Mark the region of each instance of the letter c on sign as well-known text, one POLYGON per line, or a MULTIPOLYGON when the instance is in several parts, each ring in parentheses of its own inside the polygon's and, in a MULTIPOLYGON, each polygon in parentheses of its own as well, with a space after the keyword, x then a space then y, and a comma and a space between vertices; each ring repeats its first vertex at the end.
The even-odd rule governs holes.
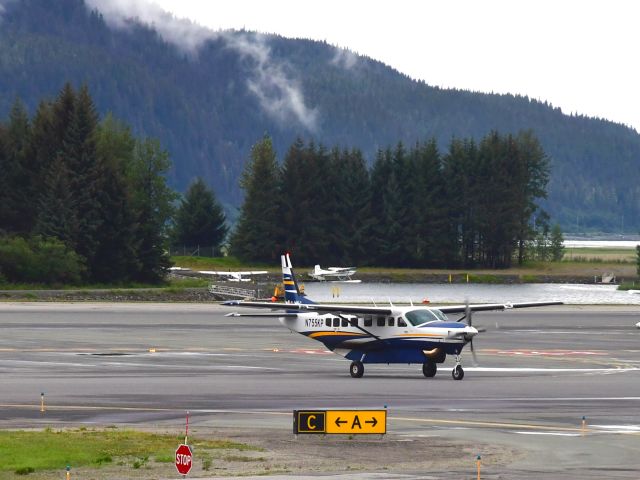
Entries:
POLYGON ((313 430, 317 427, 316 426, 312 424, 312 419, 315 420, 317 416, 313 415, 309 415, 307 418, 307 425, 309 430, 313 430))

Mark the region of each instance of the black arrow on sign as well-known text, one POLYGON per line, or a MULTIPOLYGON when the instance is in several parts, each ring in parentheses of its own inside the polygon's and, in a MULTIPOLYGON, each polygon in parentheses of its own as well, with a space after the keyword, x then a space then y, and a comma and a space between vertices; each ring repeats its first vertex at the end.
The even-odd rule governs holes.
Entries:
POLYGON ((341 424, 347 423, 347 421, 346 420, 342 420, 341 422, 340 417, 338 417, 335 422, 335 423, 340 429, 341 424))
POLYGON ((374 416, 373 419, 368 421, 365 421, 365 423, 370 424, 368 423, 372 424, 372 427, 374 427, 376 426, 378 422, 376 418, 374 416))

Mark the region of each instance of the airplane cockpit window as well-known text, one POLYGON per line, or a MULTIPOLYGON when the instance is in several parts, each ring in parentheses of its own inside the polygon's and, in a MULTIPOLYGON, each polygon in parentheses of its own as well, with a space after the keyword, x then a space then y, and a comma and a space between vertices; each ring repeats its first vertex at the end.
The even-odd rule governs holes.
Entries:
POLYGON ((397 325, 401 327, 406 327, 407 325, 405 321, 405 320, 400 317, 397 320, 397 325))
MULTIPOLYGON (((441 320, 435 312, 435 311, 423 309, 406 312, 405 316, 412 325, 417 326, 429 322, 439 320, 441 320)), ((441 315, 443 313, 439 312, 441 315)))
POLYGON ((447 321, 448 319, 446 315, 441 311, 436 309, 431 310, 431 312, 439 319, 437 320, 447 321))

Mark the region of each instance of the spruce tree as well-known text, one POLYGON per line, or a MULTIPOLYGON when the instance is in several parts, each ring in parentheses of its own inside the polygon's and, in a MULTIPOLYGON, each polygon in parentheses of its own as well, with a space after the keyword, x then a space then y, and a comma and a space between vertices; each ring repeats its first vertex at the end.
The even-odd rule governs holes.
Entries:
POLYGON ((309 149, 305 147, 303 140, 299 137, 288 150, 283 161, 280 188, 280 208, 279 235, 283 249, 291 252, 300 264, 306 264, 317 259, 310 260, 310 256, 305 253, 310 251, 307 244, 310 239, 308 234, 309 228, 308 222, 313 221, 312 217, 308 218, 311 213, 310 207, 313 202, 311 196, 316 194, 306 182, 309 178, 306 166, 309 149))
POLYGON ((410 233, 414 239, 412 257, 416 266, 447 266, 447 253, 451 243, 455 243, 455 239, 451 235, 448 226, 448 213, 444 196, 445 186, 440 155, 434 138, 425 143, 416 145, 412 153, 412 169, 414 173, 412 177, 412 184, 413 197, 411 201, 411 214, 413 218, 413 227, 410 233))
POLYGON ((100 174, 96 180, 96 188, 99 222, 94 233, 98 240, 94 258, 91 266, 94 279, 100 282, 120 282, 135 278, 140 268, 137 256, 137 244, 134 231, 138 227, 132 200, 133 192, 126 175, 126 169, 132 161, 134 141, 127 128, 118 124, 109 115, 96 131, 96 162, 94 167, 100 174))
POLYGON ((4 213, 0 215, 0 227, 7 231, 23 234, 29 233, 33 226, 34 212, 34 206, 30 195, 29 180, 31 172, 28 171, 28 160, 32 156, 31 141, 31 127, 27 112, 22 102, 18 99, 14 103, 9 115, 9 120, 7 124, 0 156, 0 169, 2 177, 2 192, 0 196, 1 208, 4 213))
POLYGON ((262 140, 257 143, 252 147, 250 160, 245 167, 240 184, 245 193, 244 201, 240 211, 240 217, 230 241, 230 253, 246 261, 258 261, 271 263, 277 260, 280 253, 279 225, 282 220, 279 214, 279 196, 280 170, 276 160, 271 138, 265 135, 262 140))
MULTIPOLYGON (((102 181, 107 173, 104 164, 97 156, 96 143, 96 131, 98 124, 98 116, 87 87, 83 86, 77 96, 70 121, 64 134, 61 154, 69 169, 73 173, 70 187, 73 195, 78 223, 78 230, 74 247, 78 253, 87 259, 90 275, 93 276, 93 266, 101 241, 98 232, 102 225, 106 221, 105 214, 108 207, 100 203, 102 199, 100 193, 102 181)), ((63 124, 67 121, 65 116, 68 110, 69 93, 66 86, 54 107, 56 125, 63 124)))
MULTIPOLYGON (((177 197, 176 193, 168 187, 165 176, 171 165, 167 152, 161 148, 158 140, 147 139, 135 142, 132 159, 128 166, 127 171, 132 193, 132 208, 134 213, 136 225, 135 234, 135 245, 137 250, 138 270, 135 279, 147 282, 158 282, 162 280, 171 263, 167 252, 168 242, 167 224, 173 213, 173 203, 177 197)), ((128 128, 116 124, 115 129, 120 140, 124 154, 128 151, 127 142, 130 135, 128 128)))
POLYGON ((71 175, 65 162, 60 155, 50 164, 45 173, 42 193, 37 204, 38 212, 33 232, 44 237, 55 237, 72 249, 78 235, 79 223, 76 215, 75 200, 70 187, 71 175))
POLYGON ((201 178, 197 178, 189 187, 183 198, 176 214, 175 241, 178 245, 185 245, 191 247, 211 247, 214 255, 219 254, 221 246, 226 236, 228 229, 224 212, 216 200, 214 192, 207 186, 201 178))

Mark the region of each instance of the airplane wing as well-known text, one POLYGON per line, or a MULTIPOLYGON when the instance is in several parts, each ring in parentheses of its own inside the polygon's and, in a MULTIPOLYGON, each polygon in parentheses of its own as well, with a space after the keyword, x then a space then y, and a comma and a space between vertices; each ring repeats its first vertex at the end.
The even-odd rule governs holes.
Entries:
MULTIPOLYGON (((357 314, 390 315, 396 310, 390 307, 377 307, 353 305, 327 304, 309 304, 262 302, 233 300, 222 303, 226 306, 233 306, 259 308, 265 308, 275 310, 285 310, 289 312, 293 311, 344 314, 357 314)), ((545 306, 552 305, 562 305, 564 302, 553 301, 543 302, 511 303, 461 305, 451 306, 430 306, 425 308, 437 309, 444 313, 463 313, 468 309, 471 311, 485 311, 506 310, 514 308, 524 308, 545 306)))
POLYGON ((459 305, 453 306, 441 306, 433 307, 444 313, 464 313, 468 309, 471 311, 489 311, 536 307, 554 305, 561 305, 565 302, 555 301, 549 301, 545 302, 537 302, 515 303, 482 304, 459 305))
POLYGON ((262 317, 278 318, 285 317, 297 317, 298 314, 293 312, 275 312, 253 313, 245 313, 231 312, 225 315, 227 317, 257 317, 255 318, 262 317))
POLYGON ((390 315, 393 310, 388 307, 374 307, 331 304, 306 304, 288 303, 262 302, 232 300, 223 303, 223 305, 232 306, 275 309, 291 311, 328 313, 363 314, 371 314, 390 315))

